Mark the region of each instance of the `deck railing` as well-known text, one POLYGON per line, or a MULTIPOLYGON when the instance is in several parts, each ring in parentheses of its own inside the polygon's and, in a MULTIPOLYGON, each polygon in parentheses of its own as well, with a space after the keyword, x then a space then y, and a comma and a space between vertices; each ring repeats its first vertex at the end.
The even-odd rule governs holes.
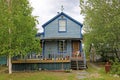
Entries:
POLYGON ((21 60, 19 59, 23 60, 22 59, 26 60, 30 59, 33 60, 31 59, 36 60, 34 59, 41 60, 70 60, 74 58, 74 59, 78 58, 81 59, 85 59, 85 54, 82 52, 72 52, 70 51, 66 53, 56 53, 52 52, 48 54, 46 54, 43 56, 42 54, 30 53, 24 56, 22 55, 18 55, 13 57, 12 59, 13 61, 16 60, 21 60))

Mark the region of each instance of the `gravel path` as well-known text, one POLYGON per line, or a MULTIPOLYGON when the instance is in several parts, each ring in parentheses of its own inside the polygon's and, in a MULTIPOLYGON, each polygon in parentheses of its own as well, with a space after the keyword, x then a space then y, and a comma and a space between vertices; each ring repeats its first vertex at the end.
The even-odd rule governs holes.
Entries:
POLYGON ((83 79, 88 77, 89 75, 89 73, 87 71, 83 70, 82 71, 78 71, 76 72, 77 76, 76 75, 77 79, 83 79))
POLYGON ((93 63, 89 63, 89 65, 98 70, 100 70, 100 67, 97 66, 93 63))
MULTIPOLYGON (((100 74, 97 73, 93 74, 91 74, 85 70, 78 70, 80 71, 76 71, 77 76, 75 77, 80 80, 85 78, 89 78, 91 76, 92 77, 96 77, 100 74)), ((99 67, 92 63, 89 63, 90 67, 91 66, 96 70, 100 70, 100 67, 99 67)), ((89 69, 89 66, 88 67, 89 69)))

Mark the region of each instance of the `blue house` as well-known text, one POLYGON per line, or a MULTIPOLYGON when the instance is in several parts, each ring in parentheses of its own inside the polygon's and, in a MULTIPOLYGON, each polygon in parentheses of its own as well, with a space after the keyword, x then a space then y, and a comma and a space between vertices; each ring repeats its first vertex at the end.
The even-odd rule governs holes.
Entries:
POLYGON ((85 54, 83 54, 82 47, 82 32, 81 34, 82 27, 83 25, 79 22, 74 19, 66 14, 62 12, 60 13, 53 18, 49 20, 49 21, 42 25, 42 26, 44 30, 44 31, 41 35, 41 41, 43 50, 42 55, 43 57, 48 59, 49 58, 56 58, 58 59, 62 57, 63 59, 69 57, 71 59, 76 58, 77 54, 78 55, 80 59, 81 57, 84 62, 85 60, 85 54))
POLYGON ((83 25, 66 14, 62 12, 60 13, 56 16, 44 24, 42 26, 44 30, 44 33, 43 31, 41 39, 42 43, 43 51, 43 56, 48 58, 49 57, 49 53, 62 54, 64 56, 72 56, 73 53, 77 51, 82 52, 82 32, 81 34, 82 27, 83 25))
POLYGON ((41 53, 39 57, 38 58, 38 54, 33 56, 35 57, 34 58, 30 57, 25 58, 25 60, 20 59, 14 60, 12 61, 13 65, 13 70, 25 70, 25 69, 29 70, 33 70, 35 65, 40 70, 57 70, 80 69, 85 69, 86 67, 86 62, 85 55, 82 50, 82 39, 83 39, 81 31, 83 25, 79 22, 74 19, 66 14, 62 12, 61 12, 51 19, 44 24, 42 26, 44 30, 43 33, 40 34, 41 45, 42 51, 42 55, 41 53), (17 67, 18 66, 20 67, 17 67))

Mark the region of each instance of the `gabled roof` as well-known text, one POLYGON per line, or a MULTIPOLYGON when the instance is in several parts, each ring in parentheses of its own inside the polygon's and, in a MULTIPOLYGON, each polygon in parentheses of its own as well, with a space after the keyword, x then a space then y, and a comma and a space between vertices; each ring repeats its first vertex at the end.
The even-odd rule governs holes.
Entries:
POLYGON ((84 25, 82 24, 71 17, 66 14, 62 12, 61 13, 57 15, 44 24, 42 26, 43 28, 53 21, 57 18, 61 16, 62 15, 66 17, 74 22, 82 27, 84 25))

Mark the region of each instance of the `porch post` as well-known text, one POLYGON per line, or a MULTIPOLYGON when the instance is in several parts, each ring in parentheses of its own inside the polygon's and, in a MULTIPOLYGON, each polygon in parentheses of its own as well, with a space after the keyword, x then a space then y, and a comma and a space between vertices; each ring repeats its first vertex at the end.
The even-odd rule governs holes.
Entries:
POLYGON ((80 52, 82 52, 82 40, 80 40, 80 52))
POLYGON ((71 59, 73 52, 72 41, 73 40, 70 40, 71 50, 69 52, 69 58, 71 59))
POLYGON ((65 40, 63 40, 63 49, 62 58, 64 55, 63 56, 64 53, 64 46, 65 40))

